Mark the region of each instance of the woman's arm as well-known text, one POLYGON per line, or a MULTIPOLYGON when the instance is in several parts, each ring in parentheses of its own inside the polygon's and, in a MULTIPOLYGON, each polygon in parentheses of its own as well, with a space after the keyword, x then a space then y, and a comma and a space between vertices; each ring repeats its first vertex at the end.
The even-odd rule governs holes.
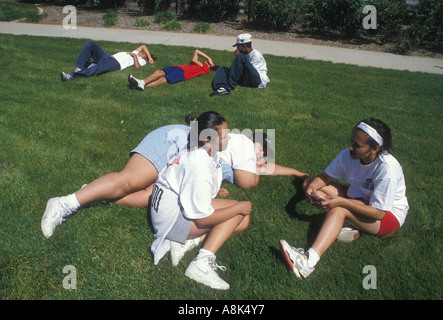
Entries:
POLYGON ((309 175, 305 173, 299 171, 293 168, 283 166, 276 164, 263 164, 265 165, 257 166, 257 170, 259 174, 270 175, 297 176, 296 177, 304 179, 308 177, 309 177, 309 175))
POLYGON ((341 197, 338 196, 331 199, 325 199, 327 200, 321 203, 322 207, 327 209, 331 209, 335 207, 341 207, 345 208, 354 213, 357 213, 374 219, 381 220, 384 216, 386 212, 378 209, 368 204, 367 204, 360 200, 341 197))

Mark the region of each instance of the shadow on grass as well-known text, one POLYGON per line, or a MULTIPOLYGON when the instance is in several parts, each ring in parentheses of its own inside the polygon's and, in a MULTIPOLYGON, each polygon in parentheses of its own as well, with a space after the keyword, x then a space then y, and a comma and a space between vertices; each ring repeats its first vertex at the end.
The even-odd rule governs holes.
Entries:
POLYGON ((299 179, 294 179, 293 184, 296 190, 295 194, 289 201, 285 207, 286 211, 290 217, 299 221, 303 221, 309 223, 308 231, 306 236, 307 238, 307 247, 310 247, 313 243, 322 225, 324 217, 324 213, 320 210, 308 202, 305 197, 305 193, 302 185, 303 181, 299 179))

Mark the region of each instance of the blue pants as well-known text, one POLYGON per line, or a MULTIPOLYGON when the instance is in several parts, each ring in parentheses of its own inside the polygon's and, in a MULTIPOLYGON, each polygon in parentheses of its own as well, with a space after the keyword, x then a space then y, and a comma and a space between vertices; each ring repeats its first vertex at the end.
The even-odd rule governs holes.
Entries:
POLYGON ((216 90, 222 87, 230 91, 234 89, 237 84, 247 87, 252 87, 256 88, 260 85, 261 81, 259 73, 249 61, 245 54, 239 53, 235 58, 232 63, 230 68, 223 66, 219 67, 216 72, 212 85, 214 90, 216 90))
POLYGON ((97 44, 93 40, 88 40, 83 47, 77 59, 76 66, 77 68, 81 69, 81 71, 69 73, 75 78, 80 77, 87 77, 95 75, 99 75, 104 73, 109 72, 120 70, 120 65, 116 59, 107 53, 97 44), (89 67, 91 57, 95 65, 89 67))

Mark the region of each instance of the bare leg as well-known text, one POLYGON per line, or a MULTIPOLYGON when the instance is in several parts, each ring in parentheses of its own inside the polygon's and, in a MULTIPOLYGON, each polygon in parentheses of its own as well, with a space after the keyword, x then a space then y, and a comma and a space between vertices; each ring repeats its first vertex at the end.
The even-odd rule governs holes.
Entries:
MULTIPOLYGON (((192 225, 187 239, 191 239, 205 235, 206 235, 206 239, 204 244, 202 248, 211 252, 215 254, 228 238, 234 234, 244 231, 248 227, 250 219, 249 215, 242 215, 240 214, 232 218, 209 229, 198 229, 194 223, 192 225)), ((238 202, 234 200, 224 199, 214 199, 212 202, 214 209, 219 209, 231 206, 238 202)))
POLYGON ((320 257, 325 252, 336 239, 338 236, 345 220, 358 229, 374 235, 378 233, 381 224, 379 220, 374 219, 353 213, 347 209, 340 207, 335 207, 328 212, 318 235, 312 247, 318 254, 320 257))
POLYGON ((162 70, 160 69, 158 70, 157 70, 149 76, 143 80, 145 84, 145 86, 149 86, 150 83, 156 82, 162 79, 166 82, 166 78, 165 80, 164 78, 165 74, 166 73, 162 70))
POLYGON ((153 187, 153 183, 149 187, 143 190, 132 193, 127 196, 116 201, 116 204, 134 208, 140 208, 147 207, 149 206, 150 198, 152 194, 153 187))
POLYGON ((99 178, 93 181, 86 186, 75 193, 78 201, 82 206, 93 202, 104 200, 118 200, 130 194, 147 188, 155 182, 158 176, 158 173, 153 164, 144 157, 136 153, 130 158, 123 171, 110 173, 99 178))

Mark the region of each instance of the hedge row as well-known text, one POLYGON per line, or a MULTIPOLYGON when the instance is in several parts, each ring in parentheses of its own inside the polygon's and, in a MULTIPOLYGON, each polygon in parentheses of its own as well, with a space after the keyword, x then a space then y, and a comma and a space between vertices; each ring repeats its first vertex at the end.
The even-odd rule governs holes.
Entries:
MULTIPOLYGON (((309 32, 313 32, 328 35, 340 35, 348 37, 377 36, 383 41, 391 41, 400 39, 410 47, 417 47, 424 46, 443 47, 443 0, 419 0, 419 5, 411 7, 406 5, 406 0, 176 0, 136 0, 139 7, 148 14, 153 14, 171 9, 171 4, 177 9, 181 17, 197 21, 212 22, 217 22, 235 19, 242 8, 248 17, 248 24, 252 27, 272 31, 286 31, 294 27, 309 32), (363 8, 368 5, 373 6, 376 10, 376 29, 367 28, 363 27, 363 21, 372 11, 363 12, 363 8)), ((101 8, 117 8, 124 5, 125 0, 45 0, 51 3, 61 5, 79 5, 92 4, 101 8)))

